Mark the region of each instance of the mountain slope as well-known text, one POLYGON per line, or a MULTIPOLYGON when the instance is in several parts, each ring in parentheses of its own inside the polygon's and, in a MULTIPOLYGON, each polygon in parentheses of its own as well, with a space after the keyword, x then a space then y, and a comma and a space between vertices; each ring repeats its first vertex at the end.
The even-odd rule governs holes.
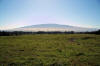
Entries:
POLYGON ((20 31, 77 31, 75 32, 84 31, 95 31, 97 29, 91 28, 86 28, 73 26, 66 25, 54 24, 38 24, 40 25, 35 25, 27 26, 15 29, 13 30, 20 31))
POLYGON ((53 24, 38 24, 40 25, 35 25, 23 27, 24 28, 65 28, 72 27, 74 26, 65 25, 53 24))

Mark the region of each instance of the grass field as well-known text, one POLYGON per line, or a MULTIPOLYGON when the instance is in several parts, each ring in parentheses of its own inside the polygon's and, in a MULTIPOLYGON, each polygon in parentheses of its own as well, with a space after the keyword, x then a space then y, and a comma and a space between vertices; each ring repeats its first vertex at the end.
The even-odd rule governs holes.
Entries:
POLYGON ((100 66, 100 35, 86 34, 36 34, 32 35, 28 35, 12 36, 0 36, 0 66, 100 66))

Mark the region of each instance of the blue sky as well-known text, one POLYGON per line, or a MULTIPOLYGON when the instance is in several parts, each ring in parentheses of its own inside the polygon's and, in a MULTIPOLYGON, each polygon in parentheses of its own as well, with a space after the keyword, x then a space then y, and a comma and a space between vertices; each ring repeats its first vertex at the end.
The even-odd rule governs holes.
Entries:
POLYGON ((0 29, 10 29, 14 28, 21 27, 29 25, 42 24, 52 23, 68 25, 78 26, 85 27, 100 28, 100 0, 0 0, 0 29))

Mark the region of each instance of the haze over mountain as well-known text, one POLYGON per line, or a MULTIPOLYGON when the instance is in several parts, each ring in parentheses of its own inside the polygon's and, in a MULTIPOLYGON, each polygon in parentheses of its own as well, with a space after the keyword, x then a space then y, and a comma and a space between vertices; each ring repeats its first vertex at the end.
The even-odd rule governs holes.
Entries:
POLYGON ((97 29, 93 28, 87 28, 74 26, 67 25, 53 24, 37 24, 39 25, 35 25, 27 26, 19 28, 13 29, 13 31, 33 31, 31 32, 40 31, 73 31, 77 32, 82 31, 82 32, 87 31, 95 31, 97 29))

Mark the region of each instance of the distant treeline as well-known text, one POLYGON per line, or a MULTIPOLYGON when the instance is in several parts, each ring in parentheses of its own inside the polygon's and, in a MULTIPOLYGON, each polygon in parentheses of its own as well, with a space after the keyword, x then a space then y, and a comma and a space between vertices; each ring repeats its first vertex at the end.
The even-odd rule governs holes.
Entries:
POLYGON ((88 32, 80 32, 68 31, 63 32, 59 31, 46 32, 42 31, 35 32, 31 32, 19 31, 0 31, 0 36, 14 36, 27 34, 99 34, 100 36, 100 30, 96 31, 88 32))

